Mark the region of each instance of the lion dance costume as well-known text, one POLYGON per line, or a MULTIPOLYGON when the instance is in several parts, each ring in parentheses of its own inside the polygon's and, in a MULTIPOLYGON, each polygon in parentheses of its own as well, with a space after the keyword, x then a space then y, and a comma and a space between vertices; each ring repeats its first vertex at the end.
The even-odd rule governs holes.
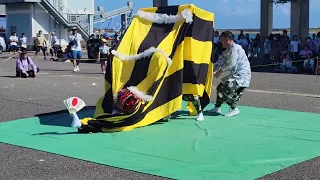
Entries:
POLYGON ((196 103, 189 102, 188 107, 191 115, 195 115, 209 104, 211 91, 213 71, 213 64, 211 61, 214 15, 193 5, 187 5, 145 8, 139 10, 119 43, 112 52, 113 57, 109 63, 105 79, 105 95, 99 99, 96 105, 96 110, 93 118, 85 118, 81 120, 81 127, 77 130, 82 133, 97 132, 110 132, 130 130, 152 124, 164 118, 181 109, 183 100, 194 101, 200 102, 200 107, 195 107, 196 103))

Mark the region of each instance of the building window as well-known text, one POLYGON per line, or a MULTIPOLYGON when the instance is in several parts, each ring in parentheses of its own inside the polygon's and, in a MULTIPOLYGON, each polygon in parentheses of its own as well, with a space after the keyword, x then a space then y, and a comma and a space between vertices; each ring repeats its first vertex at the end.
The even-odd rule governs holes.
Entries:
POLYGON ((10 29, 11 35, 13 32, 17 32, 17 26, 11 26, 10 29))

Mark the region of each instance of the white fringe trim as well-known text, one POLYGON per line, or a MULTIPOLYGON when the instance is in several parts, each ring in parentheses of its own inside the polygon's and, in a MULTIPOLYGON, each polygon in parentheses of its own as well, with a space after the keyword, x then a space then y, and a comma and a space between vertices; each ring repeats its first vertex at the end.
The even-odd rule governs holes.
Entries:
POLYGON ((134 55, 130 55, 128 56, 120 53, 120 52, 113 50, 111 52, 114 56, 118 57, 120 60, 124 61, 137 60, 142 59, 146 57, 150 57, 153 53, 158 52, 162 54, 165 58, 169 66, 172 64, 172 61, 164 50, 159 49, 152 47, 150 47, 150 48, 141 53, 134 55))
POLYGON ((181 14, 177 15, 170 15, 157 13, 153 13, 147 12, 140 10, 138 10, 136 15, 153 22, 153 23, 162 24, 170 24, 175 23, 181 20, 185 19, 186 22, 191 24, 193 20, 193 16, 192 12, 188 9, 181 11, 181 14))
POLYGON ((138 90, 137 87, 131 86, 127 88, 127 89, 138 97, 147 102, 150 102, 152 100, 152 96, 148 95, 147 95, 143 92, 138 90))

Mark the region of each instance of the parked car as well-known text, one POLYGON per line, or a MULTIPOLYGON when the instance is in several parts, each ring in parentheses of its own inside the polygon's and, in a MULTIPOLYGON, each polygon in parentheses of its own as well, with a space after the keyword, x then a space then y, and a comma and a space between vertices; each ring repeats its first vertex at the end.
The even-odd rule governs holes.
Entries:
POLYGON ((6 51, 7 47, 6 48, 6 43, 3 37, 0 37, 0 54, 4 51, 6 51))

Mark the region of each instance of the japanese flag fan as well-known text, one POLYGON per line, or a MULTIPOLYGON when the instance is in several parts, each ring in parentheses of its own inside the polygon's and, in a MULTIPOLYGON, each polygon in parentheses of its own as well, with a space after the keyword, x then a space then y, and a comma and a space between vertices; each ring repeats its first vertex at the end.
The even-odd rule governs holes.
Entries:
POLYGON ((86 106, 86 105, 83 100, 77 97, 71 97, 63 101, 66 107, 70 114, 72 114, 76 113, 86 106))

